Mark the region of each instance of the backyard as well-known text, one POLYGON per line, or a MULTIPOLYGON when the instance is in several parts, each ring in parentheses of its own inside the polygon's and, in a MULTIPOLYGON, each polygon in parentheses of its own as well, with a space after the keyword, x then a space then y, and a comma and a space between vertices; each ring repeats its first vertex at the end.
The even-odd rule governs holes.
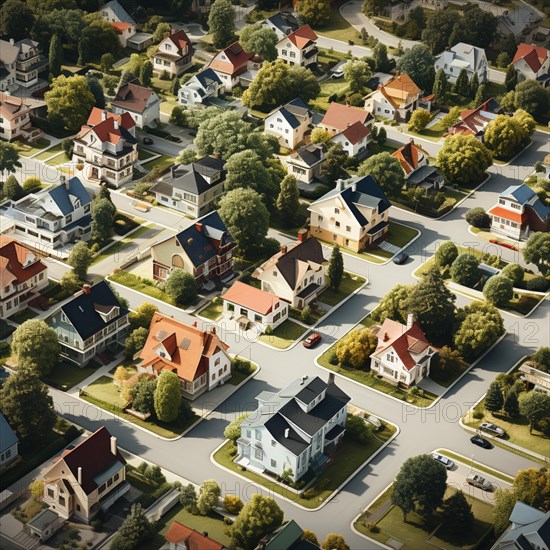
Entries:
POLYGON ((203 309, 198 312, 198 315, 206 318, 212 321, 216 321, 222 314, 223 310, 223 303, 221 299, 214 299, 203 309))
POLYGON ((313 100, 311 102, 314 108, 320 111, 325 112, 328 108, 331 101, 329 98, 334 95, 345 94, 349 87, 349 84, 343 79, 333 79, 329 78, 320 83, 320 87, 321 89, 319 95, 313 100))
POLYGON ((156 158, 142 164, 143 168, 150 170, 156 169, 162 171, 166 170, 177 160, 173 157, 161 154, 156 158))
POLYGON ((273 330, 271 334, 263 334, 258 337, 260 341, 279 349, 286 349, 290 346, 305 333, 308 329, 290 320, 286 320, 273 330))

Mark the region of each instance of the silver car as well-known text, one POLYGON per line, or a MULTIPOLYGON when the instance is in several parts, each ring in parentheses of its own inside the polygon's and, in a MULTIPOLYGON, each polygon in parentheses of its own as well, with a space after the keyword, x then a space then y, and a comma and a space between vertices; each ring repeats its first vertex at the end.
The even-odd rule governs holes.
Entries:
POLYGON ((488 491, 493 490, 493 486, 490 481, 479 475, 480 474, 471 473, 467 476, 466 481, 468 484, 483 490, 488 491))
POLYGON ((498 437, 500 437, 504 436, 505 432, 505 430, 498 426, 492 423, 488 422, 484 422, 480 424, 479 429, 486 432, 490 433, 498 437))
POLYGON ((454 462, 452 460, 445 456, 435 452, 434 452, 432 453, 431 454, 432 458, 443 465, 447 470, 451 470, 454 466, 454 462))

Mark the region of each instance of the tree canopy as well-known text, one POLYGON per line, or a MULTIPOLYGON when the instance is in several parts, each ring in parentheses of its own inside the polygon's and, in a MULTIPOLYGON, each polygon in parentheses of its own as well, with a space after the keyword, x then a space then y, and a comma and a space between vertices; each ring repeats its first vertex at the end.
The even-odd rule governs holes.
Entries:
POLYGON ((277 51, 276 47, 278 38, 274 30, 266 25, 257 23, 252 25, 246 25, 241 31, 239 37, 239 41, 244 50, 248 52, 252 52, 258 55, 265 61, 274 61, 277 57, 277 51))
POLYGON ((328 23, 332 16, 332 12, 330 2, 329 0, 299 0, 295 8, 297 14, 302 18, 304 22, 314 27, 322 27, 328 23))
POLYGON ((183 269, 178 268, 172 270, 165 281, 165 292, 179 304, 187 305, 193 302, 197 296, 197 286, 195 278, 192 274, 183 270, 183 269))
POLYGON ((213 43, 216 48, 220 49, 224 48, 235 40, 235 11, 230 0, 216 0, 211 4, 208 20, 208 27, 213 36, 213 43))
POLYGON ((179 415, 182 396, 181 395, 180 382, 177 374, 166 370, 163 370, 158 378, 156 389, 154 393, 154 408, 158 419, 164 422, 173 422, 179 415))
POLYGON ((391 196, 399 196, 405 182, 404 172, 399 161, 388 152, 383 152, 372 156, 360 164, 358 174, 361 176, 371 175, 377 182, 384 191, 386 193, 391 196))
POLYGON ((365 369, 368 365, 369 357, 376 348, 378 340, 370 328, 360 328, 352 331, 338 341, 336 348, 336 355, 340 364, 349 365, 356 369, 365 369))
POLYGON ((41 319, 30 319, 18 326, 12 336, 11 348, 12 352, 17 358, 17 363, 19 368, 27 368, 31 370, 39 376, 48 375, 59 360, 59 353, 60 349, 56 332, 41 319))
POLYGON ((544 275, 546 275, 550 269, 550 233, 546 232, 536 232, 531 234, 522 251, 525 261, 536 265, 540 272, 544 275))
MULTIPOLYGON (((428 90, 432 88, 433 84, 432 80, 434 68, 435 58, 430 52, 427 46, 423 44, 418 44, 407 50, 397 61, 397 68, 401 71, 405 73, 416 83, 418 87, 424 90, 428 90)), ((436 11, 436 14, 441 13, 436 11)))

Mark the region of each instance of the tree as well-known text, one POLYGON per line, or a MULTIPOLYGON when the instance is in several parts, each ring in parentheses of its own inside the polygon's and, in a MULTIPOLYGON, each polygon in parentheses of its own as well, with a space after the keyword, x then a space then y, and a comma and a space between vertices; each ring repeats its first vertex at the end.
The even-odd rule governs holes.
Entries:
POLYGON ((262 201, 260 195, 251 189, 235 189, 225 194, 220 201, 218 211, 221 218, 232 236, 240 247, 245 253, 255 246, 260 246, 267 234, 269 219, 269 213, 262 201))
POLYGON ((465 218, 468 224, 474 227, 479 228, 490 228, 491 219, 482 207, 474 207, 466 212, 465 218))
POLYGON ((446 524, 455 530, 469 530, 473 524, 474 518, 471 507, 462 491, 457 491, 444 501, 442 507, 442 514, 446 524))
POLYGON ((121 387, 126 380, 128 380, 129 376, 128 370, 124 367, 125 366, 119 365, 115 371, 114 376, 115 385, 121 387))
POLYGON ((332 16, 331 6, 329 0, 299 0, 295 8, 296 12, 304 22, 314 27, 322 27, 329 23, 332 16))
POLYGON ((329 533, 323 542, 321 546, 322 550, 350 550, 350 547, 346 544, 345 540, 342 535, 339 534, 329 533))
POLYGON ((537 118, 544 116, 550 107, 550 93, 538 81, 532 80, 525 80, 517 85, 515 89, 515 105, 516 109, 521 109, 526 111, 534 117, 537 118))
POLYGON ((479 85, 476 92, 474 96, 474 104, 476 108, 481 106, 487 98, 488 92, 488 88, 486 83, 484 83, 479 85))
POLYGON ((120 47, 117 33, 111 23, 102 18, 100 14, 97 12, 84 15, 84 26, 81 32, 80 39, 78 43, 79 58, 78 62, 81 66, 92 59, 98 59, 103 54, 109 52, 109 53, 118 54, 120 47))
POLYGON ((478 140, 472 135, 454 135, 446 139, 443 146, 439 151, 436 158, 436 163, 438 167, 443 173, 448 182, 452 185, 457 184, 459 185, 464 184, 470 185, 479 183, 483 180, 486 171, 492 164, 492 156, 489 150, 478 140))
POLYGON ((235 40, 235 11, 230 0, 215 0, 211 6, 208 21, 208 27, 210 32, 213 36, 213 45, 218 49, 223 49, 235 40))
POLYGON ((115 61, 113 54, 108 52, 108 53, 103 54, 100 59, 100 62, 101 70, 106 73, 109 73, 113 68, 115 61))
POLYGON ((347 161, 349 157, 347 153, 344 149, 342 143, 337 143, 330 146, 325 156, 325 160, 322 166, 323 173, 327 179, 331 184, 335 184, 338 179, 347 179, 348 175, 343 167, 345 162, 347 161))
POLYGON ((414 314, 426 336, 429 341, 437 344, 448 340, 455 320, 455 305, 456 297, 447 287, 439 272, 434 269, 427 273, 419 283, 412 289, 408 305, 409 312, 414 314))
MULTIPOLYGON (((151 85, 153 74, 153 65, 150 60, 146 60, 142 65, 140 69, 140 74, 139 78, 142 86, 148 87, 152 86, 151 85)), ((179 85, 178 90, 179 92, 179 85)))
POLYGON ((506 115, 499 115, 490 121, 486 128, 484 136, 484 144, 492 153, 494 157, 503 160, 508 160, 524 146, 529 137, 525 128, 520 125, 515 117, 510 117, 506 115))
POLYGON ((448 80, 445 72, 443 69, 439 69, 436 74, 433 89, 434 98, 436 103, 444 103, 446 99, 448 90, 448 80))
POLYGON ((142 507, 139 503, 132 504, 130 513, 123 522, 112 541, 110 546, 111 550, 132 550, 143 547, 143 543, 151 537, 154 532, 154 528, 147 518, 142 507))
POLYGON ((479 261, 473 254, 467 253, 461 253, 452 263, 450 272, 453 282, 466 286, 471 287, 475 286, 481 277, 481 272, 479 269, 479 261))
POLYGON ((518 75, 517 71, 513 65, 514 64, 510 64, 507 68, 505 76, 505 86, 507 91, 515 90, 518 82, 518 75))
POLYGON ((550 372, 550 347, 540 347, 537 351, 532 358, 532 362, 534 362, 538 369, 542 370, 545 372, 550 372))
POLYGON ((331 137, 330 133, 324 128, 317 127, 312 130, 311 135, 311 143, 325 143, 330 141, 331 137))
POLYGON ((332 250, 329 262, 328 270, 327 274, 329 279, 329 287, 336 291, 340 286, 344 273, 344 263, 342 254, 338 245, 336 245, 332 250))
POLYGON ((215 507, 218 503, 221 495, 221 490, 218 484, 215 480, 204 480, 199 489, 199 493, 197 503, 198 512, 202 515, 208 515, 215 507))
POLYGON ((193 513, 196 511, 197 505, 197 495, 195 487, 193 484, 189 483, 188 485, 181 487, 179 501, 186 511, 193 513))
POLYGON ((161 21, 160 20, 154 29, 153 36, 153 43, 158 44, 168 36, 170 35, 171 27, 169 23, 161 21))
POLYGON ((452 126, 457 123, 460 117, 460 111, 459 107, 455 106, 450 109, 450 111, 440 119, 440 123, 441 127, 449 129, 452 126))
POLYGON ((41 180, 37 177, 28 177, 24 182, 22 187, 26 194, 27 193, 33 193, 39 191, 41 188, 42 184, 41 180))
POLYGON ((241 114, 235 111, 226 111, 220 113, 205 120, 201 123, 194 142, 198 150, 200 155, 209 155, 217 153, 226 158, 239 151, 246 149, 246 136, 250 134, 252 130, 251 125, 243 120, 241 114))
MULTIPOLYGON (((538 469, 532 468, 518 471, 513 483, 513 488, 518 500, 530 506, 544 511, 548 511, 550 507, 550 485, 548 482, 548 477, 550 473, 547 467, 543 467, 538 469)), ((550 398, 547 394, 543 394, 548 398, 546 403, 550 402, 550 398)))
POLYGON ((167 370, 163 370, 158 378, 157 386, 154 395, 154 408, 158 419, 162 422, 170 423, 174 421, 178 416, 180 410, 181 400, 181 394, 179 378, 176 373, 167 370))
POLYGON ((81 284, 80 280, 77 275, 73 271, 69 271, 62 276, 60 280, 60 284, 63 290, 70 294, 73 294, 80 288, 81 284))
POLYGON ((17 357, 17 363, 19 368, 28 368, 40 376, 48 375, 58 361, 59 351, 59 345, 56 332, 42 320, 36 319, 30 319, 19 325, 12 336, 11 349, 12 353, 17 357))
MULTIPOLYGON (((451 35, 456 28, 460 28, 460 24, 462 23, 460 14, 447 10, 441 10, 434 13, 432 17, 429 17, 426 23, 426 27, 422 33, 422 39, 429 49, 432 54, 436 55, 444 50, 446 47, 454 45, 454 39, 451 35)), ((473 24, 470 20, 468 23, 473 24)))
POLYGON ((87 79, 83 76, 76 76, 66 77, 62 75, 54 79, 49 90, 44 95, 48 112, 48 121, 56 128, 64 129, 69 132, 73 133, 79 130, 81 126, 85 123, 92 108, 95 104, 95 99, 88 86, 87 79))
POLYGON ((375 16, 380 14, 383 7, 385 3, 384 0, 365 0, 362 7, 362 12, 369 17, 375 16))
POLYGON ((512 281, 507 277, 500 275, 494 275, 488 279, 483 288, 483 294, 486 300, 498 307, 506 305, 513 297, 514 294, 512 281))
POLYGON ((90 91, 94 97, 95 101, 95 106, 102 109, 105 108, 106 103, 104 94, 103 89, 97 78, 93 77, 87 76, 87 80, 88 86, 90 91))
POLYGON ((389 59, 386 45, 379 42, 374 46, 373 50, 372 59, 374 62, 374 70, 382 72, 388 72, 395 67, 395 62, 389 59))
POLYGON ((546 275, 550 269, 550 233, 541 232, 537 232, 531 234, 527 242, 522 250, 524 258, 526 262, 535 264, 539 270, 544 275, 546 275))
POLYGON ((410 458, 405 461, 395 479, 391 498, 392 502, 402 510, 404 522, 408 513, 416 509, 424 515, 428 515, 442 504, 446 488, 447 473, 445 467, 438 462, 434 461, 430 455, 420 455, 410 458))
POLYGON ((417 85, 421 89, 427 90, 432 87, 431 81, 433 74, 433 70, 435 59, 425 44, 418 44, 406 50, 397 62, 397 68, 408 75, 417 85))
POLYGON ((300 204, 299 199, 299 192, 296 177, 290 174, 289 173, 282 181, 280 185, 280 191, 276 202, 277 212, 282 219, 287 222, 291 222, 296 219, 300 204))
POLYGON ((498 412, 503 408, 504 400, 500 384, 496 380, 490 384, 487 392, 485 398, 485 404, 484 402, 485 409, 491 412, 498 412))
POLYGON ((148 302, 144 302, 137 306, 134 311, 130 313, 129 318, 130 323, 133 329, 139 328, 141 327, 147 329, 150 327, 152 319, 154 315, 158 310, 158 306, 148 302))
POLYGON ((34 16, 32 11, 26 3, 21 0, 6 0, 3 4, 0 10, 0 28, 2 34, 17 41, 28 37, 34 22, 34 16))
POLYGON ((526 417, 529 422, 529 427, 530 433, 532 433, 532 429, 537 427, 538 422, 543 419, 550 417, 550 395, 544 393, 540 391, 534 390, 524 397, 520 403, 520 410, 522 415, 526 417))
POLYGON ((138 379, 133 389, 134 393, 132 401, 132 408, 137 411, 143 414, 153 414, 155 411, 155 399, 154 399, 157 383, 156 377, 151 379, 146 376, 142 375, 138 379))
POLYGON ((244 504, 238 496, 229 494, 225 496, 223 503, 224 509, 228 512, 232 514, 238 515, 244 506, 244 504))
POLYGON ((230 440, 235 444, 237 440, 241 435, 241 425, 244 420, 250 416, 250 413, 243 413, 234 419, 224 430, 224 437, 230 440))
POLYGON ((136 353, 140 351, 144 346, 148 336, 148 329, 141 327, 134 329, 126 339, 125 342, 125 353, 128 358, 132 359, 136 353))
POLYGON ((196 299, 197 295, 197 286, 196 281, 192 274, 185 271, 182 269, 178 268, 172 270, 165 281, 165 292, 178 304, 188 305, 196 299))
POLYGON ((5 198, 12 200, 17 200, 21 198, 25 195, 25 192, 14 175, 10 175, 6 180, 2 188, 3 194, 5 198))
POLYGON ((93 254, 88 247, 87 243, 84 241, 78 241, 73 247, 67 259, 67 263, 73 268, 75 275, 81 280, 86 280, 87 271, 93 260, 93 254))
POLYGON ((16 172, 16 170, 22 166, 19 160, 19 154, 17 148, 13 144, 5 142, 0 142, 0 172, 4 178, 5 172, 12 173, 16 172))
POLYGON ((270 497, 265 497, 259 494, 254 494, 251 499, 243 508, 231 528, 231 534, 232 544, 237 547, 247 550, 252 550, 263 536, 274 531, 282 525, 284 514, 277 504, 275 500, 270 497))
POLYGON ((317 537, 313 531, 305 529, 302 534, 301 539, 309 542, 317 546, 319 546, 318 538, 317 537))
POLYGON ((399 196, 405 182, 403 170, 399 161, 388 152, 383 152, 372 156, 361 163, 357 172, 361 176, 371 175, 386 193, 391 196, 399 196))
POLYGON ((512 389, 508 394, 505 399, 503 408, 507 415, 511 418, 518 418, 520 414, 518 395, 516 390, 512 389))
POLYGON ((35 441, 41 441, 50 434, 56 420, 52 399, 49 395, 47 386, 42 383, 32 370, 21 368, 7 378, 0 390, 0 410, 12 428, 22 440, 35 441))
POLYGON ((387 318, 403 323, 406 321, 409 301, 414 287, 411 285, 398 284, 391 289, 382 299, 378 306, 372 311, 372 316, 377 322, 381 323, 387 318))
POLYGON ((370 328, 362 328, 351 331, 338 342, 336 348, 336 355, 340 364, 349 365, 356 369, 362 369, 368 366, 368 361, 369 357, 375 349, 377 345, 377 339, 370 328))
POLYGON ((63 51, 62 47, 61 42, 58 35, 54 34, 50 43, 49 54, 49 69, 50 73, 53 77, 57 77, 61 72, 61 67, 63 63, 63 51))
POLYGON ((372 76, 372 71, 368 63, 362 60, 348 60, 343 67, 344 78, 349 84, 349 88, 352 93, 363 93, 368 83, 372 76))
POLYGON ((350 438, 362 444, 366 444, 370 438, 372 434, 372 425, 367 423, 363 417, 352 414, 348 414, 346 421, 346 432, 350 438))
POLYGON ((435 263, 438 267, 443 268, 452 265, 452 264, 458 256, 459 252, 457 247, 454 242, 450 241, 443 241, 438 247, 435 253, 434 257, 435 263))
POLYGON ((252 52, 258 55, 265 61, 274 61, 277 57, 277 51, 276 47, 278 38, 274 30, 267 26, 257 23, 252 25, 246 25, 241 31, 239 37, 239 41, 241 45, 246 52, 252 52))
POLYGON ((458 95, 465 98, 469 97, 470 91, 468 76, 466 69, 462 69, 459 74, 455 83, 453 87, 453 91, 458 95))
POLYGON ((501 533, 509 526, 509 518, 518 499, 513 490, 507 489, 503 489, 497 488, 494 494, 495 503, 493 509, 493 522, 496 535, 501 533))
POLYGON ((431 114, 425 109, 417 108, 412 114, 408 123, 408 130, 419 133, 423 131, 427 126, 430 122, 432 118, 431 114))
POLYGON ((480 85, 479 80, 479 78, 477 72, 474 72, 471 79, 470 78, 469 86, 469 90, 468 97, 473 99, 474 98, 475 98, 478 91, 480 85))

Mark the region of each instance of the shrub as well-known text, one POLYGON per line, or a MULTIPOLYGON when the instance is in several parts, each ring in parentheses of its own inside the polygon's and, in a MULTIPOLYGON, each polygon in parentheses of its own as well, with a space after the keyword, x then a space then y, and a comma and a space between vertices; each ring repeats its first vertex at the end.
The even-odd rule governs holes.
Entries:
POLYGON ((478 228, 490 228, 490 217, 486 213, 484 209, 480 207, 476 207, 471 209, 466 213, 465 218, 468 223, 472 226, 478 228))
POLYGON ((497 275, 490 277, 484 286, 483 290, 483 294, 486 299, 497 307, 507 304, 513 297, 513 282, 508 278, 501 275, 497 275))
POLYGON ((28 177, 23 184, 23 188, 25 192, 30 193, 36 192, 37 191, 41 189, 41 180, 37 177, 28 177))
POLYGON ((308 324, 308 325, 312 323, 313 318, 312 317, 311 309, 307 304, 303 309, 301 313, 301 319, 303 323, 308 324))
POLYGON ((224 517, 224 523, 229 526, 233 525, 233 523, 234 523, 232 519, 228 517, 224 517))
POLYGON ((420 389, 416 386, 412 386, 408 391, 408 393, 409 395, 414 397, 419 395, 420 393, 420 389))
POLYGON ((455 283, 470 287, 475 286, 479 281, 481 277, 481 272, 479 269, 479 260, 474 255, 467 253, 462 253, 452 263, 450 272, 452 279, 455 283))
POLYGON ((484 418, 484 413, 481 409, 477 409, 477 407, 473 412, 473 418, 477 420, 482 420, 480 419, 484 418))
POLYGON ((223 505, 225 510, 229 513, 236 515, 238 515, 244 505, 241 499, 234 495, 228 495, 224 498, 223 505))
POLYGON ((332 351, 329 358, 329 362, 330 364, 335 366, 339 364, 339 361, 337 355, 335 351, 332 351))
POLYGON ((246 374, 250 374, 253 370, 253 365, 247 360, 240 358, 237 357, 233 359, 232 365, 235 370, 242 373, 246 374))
POLYGON ((356 415, 348 414, 346 424, 346 432, 349 437, 358 442, 364 444, 368 441, 372 433, 371 425, 366 423, 364 419, 356 415))
POLYGON ((525 286, 527 290, 542 292, 547 292, 550 288, 550 280, 549 280, 542 276, 538 276, 526 281, 525 286))
POLYGON ((451 241, 445 241, 438 247, 435 253, 435 262, 438 267, 443 267, 450 266, 458 256, 459 252, 457 246, 451 241))
POLYGON ((505 266, 502 270, 500 274, 501 275, 511 280, 514 287, 518 287, 522 283, 524 276, 525 271, 524 271, 523 267, 516 263, 512 263, 505 266))

